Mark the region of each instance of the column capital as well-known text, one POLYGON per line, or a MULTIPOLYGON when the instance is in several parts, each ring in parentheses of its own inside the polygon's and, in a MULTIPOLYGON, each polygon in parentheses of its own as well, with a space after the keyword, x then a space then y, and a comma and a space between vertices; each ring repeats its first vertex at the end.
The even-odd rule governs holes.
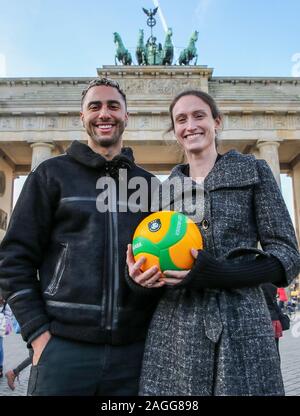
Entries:
POLYGON ((279 148, 280 144, 283 140, 282 139, 276 140, 270 140, 258 139, 256 145, 258 149, 259 149, 264 146, 277 146, 275 147, 279 148))
POLYGON ((37 167, 40 163, 52 157, 52 150, 54 149, 54 145, 52 143, 46 142, 34 142, 29 145, 32 149, 32 159, 31 168, 33 169, 37 167))
POLYGON ((52 142, 27 142, 29 143, 31 148, 33 149, 39 147, 44 147, 52 149, 50 150, 54 149, 55 146, 54 145, 52 142))

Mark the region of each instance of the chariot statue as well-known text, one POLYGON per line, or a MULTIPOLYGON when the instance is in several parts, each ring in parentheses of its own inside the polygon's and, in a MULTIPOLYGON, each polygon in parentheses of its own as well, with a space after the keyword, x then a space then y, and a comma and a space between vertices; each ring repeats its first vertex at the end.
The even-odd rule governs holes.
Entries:
MULTIPOLYGON (((153 34, 153 28, 156 24, 155 16, 158 10, 157 6, 154 10, 142 8, 147 17, 147 24, 151 30, 150 36, 145 43, 144 36, 144 29, 139 29, 137 45, 135 51, 136 60, 138 65, 172 65, 174 58, 174 47, 172 41, 172 37, 173 33, 172 28, 168 28, 165 38, 164 45, 158 42, 156 37, 153 34)), ((190 39, 187 47, 180 54, 178 61, 179 65, 189 65, 191 61, 195 58, 194 65, 196 65, 198 56, 195 44, 198 39, 198 32, 194 31, 190 39)), ((114 32, 114 41, 116 45, 115 64, 119 63, 122 65, 132 65, 132 58, 130 52, 125 47, 118 32, 114 32)))

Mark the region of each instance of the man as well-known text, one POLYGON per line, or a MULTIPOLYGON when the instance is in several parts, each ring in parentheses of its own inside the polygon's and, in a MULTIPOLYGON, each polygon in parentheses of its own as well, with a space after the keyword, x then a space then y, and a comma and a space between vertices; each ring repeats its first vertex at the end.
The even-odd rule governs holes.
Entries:
MULTIPOLYGON (((28 388, 28 395, 137 395, 140 369, 147 327, 156 303, 156 290, 145 298, 143 294, 138 296, 129 289, 124 278, 126 250, 136 226, 148 213, 150 202, 150 183, 152 175, 134 164, 131 148, 122 149, 122 136, 128 120, 126 96, 115 81, 104 78, 92 81, 82 93, 81 119, 88 135, 88 145, 74 141, 65 154, 42 163, 29 175, 15 208, 0 251, 0 284, 21 328, 23 339, 34 349, 33 361, 28 388), (142 178, 149 186, 145 210, 124 210, 127 200, 119 196, 132 178, 142 178), (105 201, 109 200, 109 209, 105 209, 105 201)), ((128 189, 128 198, 134 193, 128 189)))

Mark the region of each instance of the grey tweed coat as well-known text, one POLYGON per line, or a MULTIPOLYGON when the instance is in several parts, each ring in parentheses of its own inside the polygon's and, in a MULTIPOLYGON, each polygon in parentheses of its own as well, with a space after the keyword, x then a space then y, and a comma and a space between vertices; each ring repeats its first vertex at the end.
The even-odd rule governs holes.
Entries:
MULTIPOLYGON (((271 322, 262 291, 260 287, 246 287, 242 289, 193 291, 186 288, 170 288, 166 290, 154 314, 147 338, 140 384, 140 395, 225 395, 254 395, 263 396, 284 395, 284 391, 278 354, 276 349, 271 322)), ((282 287, 288 285, 300 271, 300 259, 293 227, 290 217, 276 182, 266 162, 262 160, 256 160, 252 155, 243 155, 233 150, 225 154, 216 164, 204 181, 204 220, 200 226, 204 241, 205 249, 219 259, 225 258, 241 249, 249 248, 256 252, 259 242, 264 253, 278 258, 285 269, 285 281, 281 282, 282 287)), ((183 165, 176 166, 171 175, 183 178, 183 165)), ((245 253, 231 260, 237 262, 253 256, 245 253)))

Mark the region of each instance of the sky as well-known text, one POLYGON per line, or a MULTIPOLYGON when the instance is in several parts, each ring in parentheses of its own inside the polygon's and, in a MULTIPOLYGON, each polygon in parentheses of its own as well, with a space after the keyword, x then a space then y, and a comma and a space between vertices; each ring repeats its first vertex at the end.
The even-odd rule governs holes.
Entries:
MULTIPOLYGON (((116 0, 112 1, 88 0, 0 0, 0 75, 10 77, 47 77, 92 76, 96 75, 96 69, 104 65, 114 64, 114 54, 113 31, 119 32, 126 47, 134 57, 139 28, 144 28, 146 40, 150 34, 142 8, 153 9, 155 0, 116 0)), ((163 23, 173 29, 173 42, 176 48, 185 47, 193 30, 199 30, 199 38, 197 43, 198 55, 198 64, 214 68, 214 76, 285 76, 300 75, 300 0, 187 0, 183 1, 159 0, 162 19, 156 14, 157 24, 154 29, 155 35, 162 44, 164 40, 163 23)))
MULTIPOLYGON (((173 30, 173 42, 177 55, 187 44, 192 32, 196 29, 199 33, 197 45, 199 65, 206 65, 214 69, 213 76, 285 76, 300 76, 300 0, 187 0, 183 1, 165 0, 117 0, 111 1, 89 0, 0 0, 0 77, 95 77, 97 69, 105 65, 113 65, 115 50, 113 39, 113 32, 119 32, 125 46, 131 53, 135 63, 135 49, 140 28, 144 28, 145 40, 150 36, 150 29, 146 24, 146 17, 141 8, 153 9, 157 4, 161 7, 155 17, 158 22, 153 30, 159 42, 164 43, 164 29, 170 26, 173 30)), ((284 197, 291 201, 291 180, 282 175, 284 197)), ((291 202, 287 203, 292 214, 291 202)), ((16 187, 18 195, 20 186, 16 187)))

